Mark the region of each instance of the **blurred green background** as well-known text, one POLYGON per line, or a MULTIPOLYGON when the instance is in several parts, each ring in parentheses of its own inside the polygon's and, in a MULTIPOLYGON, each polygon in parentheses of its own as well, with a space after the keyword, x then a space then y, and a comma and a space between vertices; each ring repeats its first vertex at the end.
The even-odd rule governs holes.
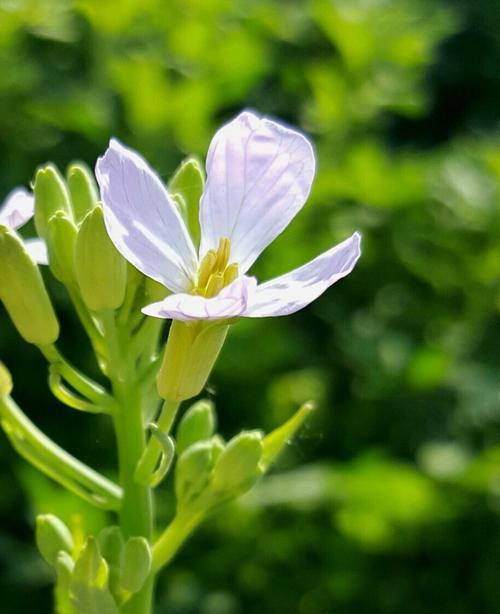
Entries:
MULTIPOLYGON (((92 166, 112 135, 141 151, 166 180, 184 156, 193 152, 203 158, 214 130, 246 106, 301 127, 314 140, 320 168, 309 203, 288 230, 269 248, 253 272, 263 280, 296 266, 358 229, 363 233, 364 254, 355 271, 306 310, 283 319, 240 322, 232 331, 210 384, 227 437, 244 428, 274 428, 304 400, 316 398, 319 410, 271 475, 241 504, 211 519, 189 543, 158 583, 158 614, 353 614, 494 613, 500 611, 500 380, 498 366, 500 291, 500 9, 496 0, 74 0, 0 0, 0 199, 15 185, 30 183, 36 166, 51 159, 63 168, 73 159, 82 159, 92 166)), ((0 611, 51 613, 51 576, 33 547, 33 518, 38 511, 51 511, 69 519, 81 511, 86 531, 98 528, 106 519, 34 472, 12 452, 3 434, 0 438, 0 611)), ((73 413, 49 397, 43 358, 20 339, 0 309, 0 356, 14 373, 16 398, 31 418, 57 440, 91 464, 112 472, 115 451, 107 420, 73 413)), ((90 351, 61 287, 47 276, 63 326, 62 348, 81 367, 93 372, 90 351)), ((169 503, 162 492, 160 510, 165 514, 169 503)))

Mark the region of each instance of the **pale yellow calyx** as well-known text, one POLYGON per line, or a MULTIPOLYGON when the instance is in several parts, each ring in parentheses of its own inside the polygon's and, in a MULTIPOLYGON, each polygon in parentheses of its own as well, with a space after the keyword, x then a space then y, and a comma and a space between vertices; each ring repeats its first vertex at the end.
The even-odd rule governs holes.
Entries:
POLYGON ((210 298, 217 295, 222 289, 233 281, 238 277, 238 265, 235 263, 228 264, 230 255, 231 244, 228 238, 224 237, 220 239, 217 250, 212 249, 207 252, 200 265, 198 275, 198 282, 192 293, 210 298))

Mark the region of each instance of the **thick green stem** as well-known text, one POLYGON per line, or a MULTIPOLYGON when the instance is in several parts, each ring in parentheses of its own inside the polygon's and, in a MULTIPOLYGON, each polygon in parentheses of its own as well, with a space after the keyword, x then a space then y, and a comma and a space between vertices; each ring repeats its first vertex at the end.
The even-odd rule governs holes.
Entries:
POLYGON ((204 518, 204 512, 200 512, 187 515, 182 514, 176 516, 154 545, 153 552, 153 571, 157 572, 170 562, 186 539, 187 539, 204 518))
MULTIPOLYGON (((150 488, 146 485, 139 484, 134 479, 135 468, 144 451, 146 443, 141 404, 141 392, 137 382, 134 359, 130 354, 130 341, 125 329, 117 327, 114 312, 106 312, 102 318, 108 350, 110 377, 115 398, 119 408, 115 415, 114 420, 117 442, 120 479, 120 484, 123 490, 123 498, 119 520, 123 533, 127 536, 143 536, 150 541, 152 530, 152 501, 150 488)), ((138 594, 137 592, 120 610, 127 614, 149 614, 151 610, 153 579, 152 577, 138 594)))

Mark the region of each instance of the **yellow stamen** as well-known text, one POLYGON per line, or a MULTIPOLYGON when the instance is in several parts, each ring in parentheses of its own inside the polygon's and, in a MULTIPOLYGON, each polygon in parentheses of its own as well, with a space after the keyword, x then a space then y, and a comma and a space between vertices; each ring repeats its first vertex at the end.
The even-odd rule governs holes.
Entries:
POLYGON ((217 295, 224 286, 224 273, 218 272, 211 275, 206 287, 205 292, 205 296, 209 298, 217 295))
POLYGON ((231 247, 230 240, 225 237, 220 239, 217 250, 212 249, 207 252, 202 261, 199 270, 197 284, 192 293, 207 297, 211 297, 215 296, 226 286, 238 277, 238 266, 236 263, 228 264, 230 255, 231 247))
POLYGON ((238 266, 236 263, 233 263, 227 267, 224 272, 224 284, 223 282, 224 287, 228 285, 232 282, 237 278, 239 273, 238 266))
POLYGON ((209 250, 203 259, 199 269, 198 282, 198 288, 204 288, 208 282, 210 276, 215 268, 215 264, 217 260, 217 256, 215 250, 209 250))

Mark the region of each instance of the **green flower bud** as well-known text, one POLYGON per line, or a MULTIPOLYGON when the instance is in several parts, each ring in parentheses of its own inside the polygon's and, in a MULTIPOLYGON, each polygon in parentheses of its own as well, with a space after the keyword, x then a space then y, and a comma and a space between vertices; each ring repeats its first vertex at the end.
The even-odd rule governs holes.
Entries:
POLYGON ((70 532, 66 525, 58 518, 51 514, 37 515, 36 522, 36 540, 37 546, 42 556, 50 565, 55 567, 57 562, 58 556, 61 551, 71 554, 73 547, 73 540, 70 532))
POLYGON ((99 200, 98 191, 93 175, 89 168, 83 162, 78 162, 70 165, 67 171, 67 181, 74 213, 76 224, 81 223, 85 217, 97 204, 99 200))
POLYGON ((173 197, 180 197, 181 206, 180 209, 184 209, 184 216, 194 244, 198 247, 200 239, 199 210, 199 203, 204 187, 205 181, 203 169, 199 161, 195 157, 190 157, 183 161, 174 174, 168 186, 168 190, 173 197))
POLYGON ((214 461, 214 443, 209 441, 195 443, 191 446, 180 455, 177 462, 175 476, 175 490, 179 512, 202 494, 208 486, 214 461))
POLYGON ((152 278, 146 277, 145 280, 145 293, 146 297, 149 302, 155 302, 160 301, 167 297, 171 293, 167 288, 152 278))
POLYGON ((263 450, 261 464, 262 468, 265 472, 268 468, 298 431, 304 422, 309 416, 314 409, 313 403, 305 403, 289 420, 266 436, 263 441, 263 450))
POLYGON ((45 167, 38 170, 35 179, 34 189, 35 203, 35 226, 40 237, 46 238, 47 234, 47 228, 49 219, 58 211, 64 211, 72 220, 73 216, 68 190, 62 177, 57 169, 54 165, 49 164, 45 167))
POLYGON ((57 577, 57 581, 55 589, 55 595, 57 606, 57 610, 58 614, 72 614, 74 611, 71 604, 70 589, 74 566, 74 562, 70 555, 64 551, 60 551, 57 557, 55 566, 57 577))
POLYGON ((102 208, 100 206, 94 208, 85 218, 80 228, 76 242, 75 261, 76 274, 82 297, 87 307, 91 310, 96 312, 119 308, 125 299, 127 266, 125 260, 118 252, 108 236, 104 222, 102 208))
POLYGON ((47 227, 47 244, 51 271, 58 280, 67 285, 75 282, 76 278, 74 261, 75 259, 75 249, 78 230, 76 226, 67 214, 63 211, 59 211, 50 218, 47 227))
POLYGON ((207 400, 200 400, 189 408, 182 418, 177 429, 176 436, 176 445, 177 453, 180 454, 191 445, 196 442, 210 439, 214 432, 215 428, 215 416, 213 403, 207 400))
POLYGON ((152 552, 149 544, 144 537, 130 537, 126 543, 122 553, 121 570, 120 583, 124 590, 134 593, 137 592, 142 588, 148 577, 151 570, 152 562, 152 552))
POLYGON ((199 394, 205 385, 225 340, 229 327, 227 323, 199 321, 195 322, 186 322, 174 320, 171 325, 162 363, 157 378, 157 386, 160 397, 172 401, 182 401, 193 397, 199 394))
POLYGON ((258 431, 251 431, 242 433, 230 440, 230 441, 216 462, 214 469, 212 481, 212 490, 217 497, 232 498, 242 494, 251 488, 263 472, 259 465, 263 451, 262 434, 258 431))
POLYGON ((2 362, 0 362, 0 397, 9 395, 12 391, 13 385, 11 374, 2 362))
POLYGON ((109 526, 101 530, 98 537, 98 541, 102 555, 109 564, 120 564, 124 542, 122 531, 118 526, 109 526))
POLYGON ((109 567, 109 586, 112 594, 118 596, 121 592, 120 578, 121 574, 121 559, 124 546, 124 541, 122 532, 120 528, 116 526, 110 526, 101 530, 98 537, 99 544, 101 553, 109 567))
POLYGON ((90 535, 75 564, 70 590, 73 606, 78 614, 118 614, 118 608, 108 588, 109 569, 106 562, 100 553, 98 541, 90 535))
POLYGON ((26 251, 22 242, 15 232, 0 225, 0 298, 18 331, 26 341, 39 345, 48 345, 55 342, 59 334, 59 325, 37 265, 33 262, 26 251))

